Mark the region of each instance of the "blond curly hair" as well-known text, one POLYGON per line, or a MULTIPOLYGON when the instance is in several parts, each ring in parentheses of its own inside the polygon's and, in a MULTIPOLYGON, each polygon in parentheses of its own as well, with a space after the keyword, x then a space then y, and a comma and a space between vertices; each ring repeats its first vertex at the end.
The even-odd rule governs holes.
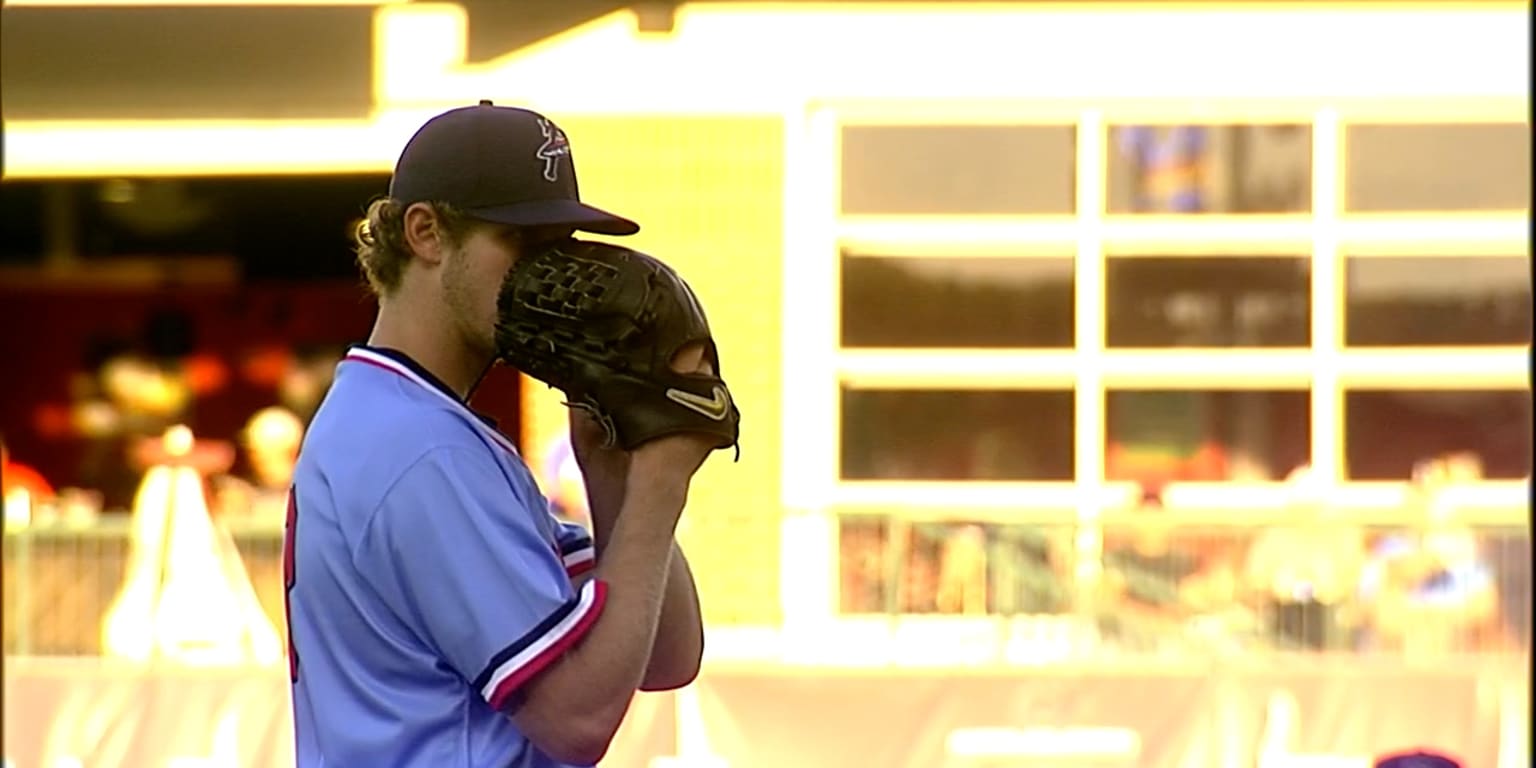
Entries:
MULTIPOLYGON (((408 206, 393 198, 383 197, 370 202, 363 218, 355 223, 352 234, 353 246, 359 268, 375 295, 384 296, 394 291, 398 286, 412 254, 404 236, 404 216, 408 206)), ((455 246, 461 243, 473 221, 448 203, 429 203, 449 244, 455 246)))

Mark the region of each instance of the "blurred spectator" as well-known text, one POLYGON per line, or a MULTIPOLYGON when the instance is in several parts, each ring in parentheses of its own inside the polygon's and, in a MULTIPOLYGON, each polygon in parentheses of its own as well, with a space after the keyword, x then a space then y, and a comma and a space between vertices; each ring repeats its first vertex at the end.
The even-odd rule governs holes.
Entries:
POLYGON ((1180 630, 1189 611, 1185 601, 1185 587, 1202 569, 1203 564, 1197 555, 1180 546, 1176 538, 1177 524, 1163 517, 1164 510, 1159 496, 1147 493, 1136 513, 1137 518, 1128 533, 1121 529, 1105 536, 1103 586, 1106 612, 1102 617, 1106 634, 1133 648, 1147 650, 1161 645, 1180 630))
POLYGON ((251 418, 242 434, 242 442, 250 461, 254 483, 260 490, 286 491, 291 482, 305 428, 298 416, 284 408, 273 406, 259 411, 251 418))
POLYGON ((306 424, 310 421, 332 382, 336 366, 343 355, 341 351, 325 347, 297 349, 289 367, 280 380, 278 392, 280 403, 291 411, 306 424))
POLYGON ((10 500, 15 492, 24 491, 31 503, 48 500, 55 496, 55 489, 42 474, 32 467, 13 460, 3 434, 0 434, 0 499, 10 500))
POLYGON ((1212 403, 1206 393, 1178 391, 1122 391, 1116 393, 1108 414, 1110 437, 1105 456, 1106 478, 1112 480, 1137 482, 1147 494, 1158 495, 1167 483, 1183 481, 1217 481, 1227 478, 1227 449, 1209 433, 1212 403))
POLYGON ((1334 650, 1347 646, 1354 592, 1364 565, 1366 535, 1360 527, 1344 524, 1334 518, 1310 466, 1303 466, 1292 472, 1287 481, 1289 523, 1266 528, 1257 535, 1249 551, 1244 570, 1244 589, 1264 614, 1267 633, 1283 649, 1334 650))
POLYGON ((931 613, 937 610, 940 542, 945 538, 941 527, 930 523, 894 524, 889 533, 890 546, 900 559, 901 566, 896 585, 896 611, 900 613, 931 613))
POLYGON ((1068 608, 1070 574, 1062 554, 1071 544, 1070 530, 1064 529, 1056 536, 1042 526, 1026 525, 961 523, 902 523, 870 518, 844 520, 840 528, 841 611, 856 613, 874 612, 970 614, 998 613, 1008 615, 1052 613, 1068 608), (893 560, 901 565, 892 571, 893 560))
POLYGON ((0 510, 3 514, 5 531, 30 525, 36 517, 38 504, 52 501, 56 494, 51 484, 35 468, 12 461, 4 436, 0 434, 0 510))
POLYGON ((1201 212, 1207 208, 1207 178, 1210 173, 1209 138, 1207 129, 1200 126, 1127 126, 1116 131, 1116 139, 1121 153, 1131 158, 1134 176, 1134 209, 1138 212, 1201 212))
POLYGON ((244 379, 275 398, 278 404, 290 411, 307 425, 331 384, 336 367, 345 352, 333 346, 320 346, 292 348, 285 345, 267 345, 250 350, 243 355, 240 366, 244 379))
POLYGON ((1500 611, 1503 619, 1503 631, 1498 643, 1503 649, 1528 652, 1531 637, 1532 617, 1532 544, 1529 527, 1521 531, 1501 531, 1483 536, 1482 548, 1496 575, 1500 611))
POLYGON ((143 439, 158 439, 170 426, 192 423, 197 399, 223 387, 228 375, 216 356, 196 354, 196 328, 189 315, 177 307, 160 307, 148 313, 136 344, 113 337, 92 338, 88 343, 82 372, 71 382, 71 414, 65 419, 64 431, 87 440, 79 474, 79 484, 101 491, 106 509, 122 511, 131 505, 142 474, 148 467, 135 461, 134 447, 143 439))
POLYGON ((76 401, 74 423, 87 443, 80 474, 80 484, 100 490, 108 510, 125 511, 131 504, 144 467, 135 465, 131 459, 132 448, 139 440, 160 435, 171 426, 181 422, 191 394, 182 383, 147 357, 131 349, 124 349, 103 362, 95 372, 95 386, 80 388, 84 399, 76 401))
POLYGON ((989 527, 988 544, 988 559, 991 575, 991 610, 1004 615, 1054 613, 1068 609, 1071 595, 1069 587, 1072 576, 1069 566, 1073 532, 1069 528, 1049 529, 1043 526, 1006 524, 989 527))
POLYGON ((295 414, 280 406, 269 406, 254 414, 241 433, 241 443, 250 470, 248 478, 224 474, 214 484, 221 514, 248 515, 263 520, 276 521, 285 519, 287 497, 304 432, 305 426, 295 414))
POLYGON ((1422 653, 1468 652, 1478 650, 1499 628, 1497 585, 1494 572, 1481 552, 1475 531, 1454 520, 1455 510, 1442 502, 1441 491, 1449 484, 1481 479, 1481 467, 1475 456, 1459 454, 1424 462, 1414 471, 1415 504, 1411 507, 1411 527, 1382 535, 1373 544, 1359 590, 1369 627, 1364 639, 1368 647, 1380 650, 1422 653))
POLYGON ((105 656, 142 662, 162 657, 180 662, 225 665, 253 662, 272 665, 283 659, 276 629, 263 613, 241 557, 227 530, 213 520, 205 499, 205 478, 210 470, 227 470, 230 454, 217 441, 200 444, 188 427, 174 426, 140 453, 149 466, 137 491, 130 519, 128 560, 121 585, 101 623, 102 650, 105 656))
POLYGON ((960 614, 983 614, 987 612, 988 584, 987 537, 984 529, 977 524, 950 527, 942 535, 938 566, 938 581, 935 597, 936 608, 939 613, 960 614))
POLYGON ((887 578, 889 557, 886 547, 886 535, 889 528, 889 521, 877 518, 844 518, 839 528, 840 592, 841 611, 852 613, 882 612, 885 608, 887 596, 892 590, 887 578))
POLYGON ((1111 181, 1111 211, 1171 213, 1274 213, 1306 210, 1310 205, 1311 132, 1306 125, 1145 125, 1117 127, 1112 131, 1119 154, 1111 160, 1111 179, 1116 179, 1115 161, 1124 158, 1128 193, 1114 191, 1119 186, 1111 181))

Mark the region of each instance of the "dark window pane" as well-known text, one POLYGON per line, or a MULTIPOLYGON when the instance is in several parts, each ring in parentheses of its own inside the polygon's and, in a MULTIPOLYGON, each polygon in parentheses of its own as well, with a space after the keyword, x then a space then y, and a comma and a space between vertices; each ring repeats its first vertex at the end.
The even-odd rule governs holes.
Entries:
POLYGON ((1073 475, 1074 399, 1072 391, 988 390, 929 391, 853 389, 845 387, 842 392, 841 475, 848 480, 1071 480, 1073 475))
POLYGON ((885 516, 844 516, 840 522, 840 611, 847 613, 1040 614, 1065 612, 1070 607, 1072 529, 1068 526, 1011 525, 956 522, 908 522, 885 516))
POLYGON ((1309 211, 1311 206, 1311 128, 1306 125, 1192 125, 1188 126, 1118 126, 1111 129, 1107 184, 1108 210, 1112 213, 1280 213, 1309 211))
POLYGON ((67 191, 67 187, 59 183, 7 179, 0 187, 0 264, 19 263, 33 264, 41 262, 48 245, 48 237, 50 198, 67 191))
POLYGON ((1531 469, 1531 416, 1529 391, 1512 390, 1436 391, 1380 391, 1360 390, 1346 393, 1345 438, 1348 477, 1358 480, 1409 480, 1416 463, 1454 453, 1469 453, 1481 463, 1483 477, 1498 479, 1514 479, 1528 476, 1531 469))
POLYGON ((1310 396, 1307 391, 1187 390, 1121 390, 1106 392, 1106 477, 1111 480, 1140 482, 1146 492, 1156 492, 1167 482, 1242 479, 1279 480, 1310 459, 1310 396))
POLYGON ((1309 258, 1271 257, 1215 258, 1109 258, 1106 273, 1108 300, 1107 345, 1113 347, 1304 347, 1310 345, 1310 262, 1309 258))
POLYGON ((1444 210, 1514 210, 1530 208, 1530 126, 1521 124, 1446 124, 1438 125, 1358 125, 1347 127, 1345 151, 1345 209, 1358 212, 1444 210))
POLYGON ((914 125, 910 126, 848 126, 842 130, 842 213, 850 214, 1063 214, 1075 211, 1075 128, 1071 126, 914 125))
POLYGON ((29 248, 48 240, 49 217, 56 216, 66 229, 57 235, 72 243, 83 260, 94 261, 140 258, 229 257, 238 262, 242 276, 248 279, 308 280, 334 278, 355 279, 359 273, 350 249, 350 228, 362 214, 369 200, 388 190, 388 175, 360 175, 275 176, 81 180, 37 185, 34 191, 14 194, 24 205, 21 214, 44 216, 30 222, 10 212, 11 192, 6 193, 4 218, 6 249, 29 248))
POLYGON ((1346 344, 1360 346, 1427 345, 1521 345, 1530 343, 1532 316, 1529 257, 1356 258, 1347 261, 1347 285, 1346 344))
POLYGON ((873 258, 844 254, 842 260, 842 345, 849 347, 1071 347, 1074 342, 1074 261, 1071 257, 1004 259, 997 258, 941 259, 873 258))

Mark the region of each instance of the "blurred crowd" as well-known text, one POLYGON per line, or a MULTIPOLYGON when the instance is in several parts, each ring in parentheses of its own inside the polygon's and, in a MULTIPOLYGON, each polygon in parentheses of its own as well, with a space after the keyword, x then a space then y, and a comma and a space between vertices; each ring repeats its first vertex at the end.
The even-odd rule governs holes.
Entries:
POLYGON ((1392 525, 1362 525, 1318 490, 1308 467, 1302 466, 1286 477, 1284 515, 1261 523, 1243 519, 1246 510, 1233 508, 1228 525, 1182 524, 1156 493, 1146 494, 1138 506, 1101 522, 1102 548, 1096 577, 1083 579, 1076 544, 1082 528, 1070 525, 931 523, 897 524, 885 519, 845 520, 842 529, 842 599, 845 612, 1036 615, 1071 614, 1087 619, 1103 645, 1130 652, 1261 649, 1413 653, 1465 653, 1521 650, 1529 645, 1531 583, 1528 530, 1472 527, 1457 519, 1455 508, 1438 502, 1445 487, 1482 478, 1476 455, 1451 454, 1423 461, 1411 483, 1411 500, 1392 525))
POLYGON ((276 536, 285 522, 289 486, 305 429, 329 384, 342 349, 263 344, 225 351, 195 344, 189 318, 173 312, 152 313, 139 340, 93 340, 57 402, 38 404, 33 412, 35 433, 71 449, 78 463, 50 478, 2 441, 6 546, 6 653, 95 654, 141 660, 156 654, 190 661, 271 663, 281 657, 281 598, 276 536))
POLYGON ((181 460, 194 466, 208 481, 210 511, 216 516, 282 520, 282 503, 305 427, 328 386, 342 348, 298 348, 277 344, 221 353, 197 349, 174 340, 189 333, 186 317, 166 316, 151 319, 149 331, 140 343, 95 340, 85 352, 85 364, 71 375, 63 401, 39 404, 33 413, 37 433, 59 442, 77 446, 78 463, 67 476, 50 478, 8 451, 5 492, 13 507, 20 507, 15 492, 26 492, 26 522, 44 523, 55 517, 83 519, 129 512, 147 470, 166 461, 161 438, 176 425, 194 429, 194 450, 181 460), (199 406, 205 411, 227 390, 242 387, 242 401, 257 403, 232 434, 213 429, 199 431, 199 406))

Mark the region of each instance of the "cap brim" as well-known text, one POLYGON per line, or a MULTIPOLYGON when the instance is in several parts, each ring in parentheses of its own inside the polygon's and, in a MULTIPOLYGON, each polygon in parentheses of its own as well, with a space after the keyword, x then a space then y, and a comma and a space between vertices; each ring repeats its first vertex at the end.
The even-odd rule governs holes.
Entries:
POLYGON ((637 233, 641 227, 635 222, 575 200, 565 199, 529 201, 510 205, 468 209, 466 213, 473 217, 501 224, 523 227, 544 226, 568 226, 578 231, 607 235, 624 236, 637 233))

